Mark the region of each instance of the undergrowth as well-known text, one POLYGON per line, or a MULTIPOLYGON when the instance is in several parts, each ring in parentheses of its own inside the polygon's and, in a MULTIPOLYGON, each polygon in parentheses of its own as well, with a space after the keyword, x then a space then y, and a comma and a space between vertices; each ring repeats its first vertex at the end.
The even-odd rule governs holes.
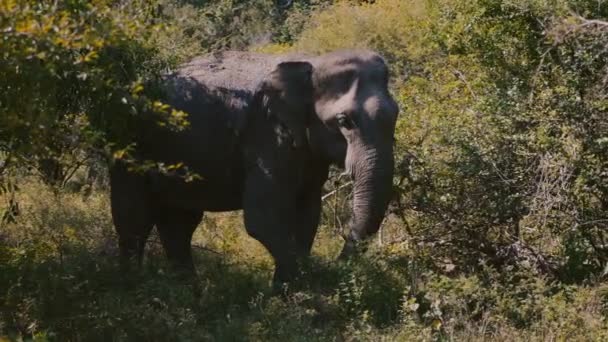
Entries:
POLYGON ((339 248, 339 238, 324 225, 315 244, 313 258, 284 296, 272 294, 269 284, 273 265, 264 249, 244 232, 239 213, 207 216, 196 234, 194 248, 199 275, 194 283, 182 281, 169 271, 157 238, 153 235, 149 241, 143 270, 127 274, 119 273, 116 243, 109 215, 107 194, 100 190, 90 194, 55 192, 32 181, 22 184, 18 197, 23 208, 18 221, 3 227, 0 247, 0 335, 10 340, 139 340, 162 341, 171 340, 254 341, 463 340, 600 340, 608 338, 608 330, 604 318, 608 297, 607 285, 563 285, 524 270, 498 271, 489 266, 480 265, 482 271, 475 274, 452 274, 433 270, 435 261, 408 249, 373 244, 369 251, 348 261, 334 261, 339 248))
MULTIPOLYGON (((0 136, 0 340, 85 341, 417 341, 476 340, 519 341, 608 341, 607 231, 608 81, 608 3, 595 0, 341 0, 301 0, 286 9, 269 0, 55 1, 12 0, 0 3, 0 12, 10 44, 4 44, 4 80, 0 136), (347 261, 335 261, 342 244, 340 236, 350 212, 348 188, 341 192, 338 182, 328 181, 323 217, 310 262, 283 295, 274 295, 269 286, 274 263, 260 244, 246 235, 239 212, 207 215, 195 235, 193 247, 199 275, 195 282, 183 282, 170 272, 156 235, 150 238, 142 270, 121 274, 117 264, 117 241, 111 221, 104 166, 89 151, 99 143, 109 150, 95 129, 110 112, 116 114, 116 133, 129 133, 121 109, 140 97, 141 82, 198 54, 225 49, 246 49, 275 53, 291 52, 320 53, 343 48, 370 48, 384 56, 391 70, 391 90, 401 109, 395 133, 395 194, 381 231, 372 240, 367 251, 347 261), (90 168, 88 176, 78 174, 79 168, 90 168)), ((172 110, 168 118, 181 119, 180 113, 172 110)))

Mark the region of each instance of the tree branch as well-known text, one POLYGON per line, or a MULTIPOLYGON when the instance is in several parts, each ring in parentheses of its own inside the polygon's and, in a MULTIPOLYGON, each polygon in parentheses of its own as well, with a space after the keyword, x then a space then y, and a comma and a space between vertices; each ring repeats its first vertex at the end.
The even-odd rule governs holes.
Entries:
POLYGON ((328 198, 334 195, 340 190, 349 186, 352 186, 353 182, 351 181, 348 182, 340 186, 336 189, 322 196, 322 201, 324 201, 328 198))

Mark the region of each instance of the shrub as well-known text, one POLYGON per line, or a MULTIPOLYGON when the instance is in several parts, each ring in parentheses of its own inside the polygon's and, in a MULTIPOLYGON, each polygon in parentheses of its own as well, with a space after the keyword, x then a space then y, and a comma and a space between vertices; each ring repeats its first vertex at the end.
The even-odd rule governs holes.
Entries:
POLYGON ((603 244, 605 181, 599 179, 606 155, 603 140, 607 122, 604 115, 605 79, 605 26, 602 21, 590 21, 571 13, 580 13, 590 18, 605 18, 607 8, 591 1, 561 1, 550 3, 524 0, 507 2, 488 0, 468 2, 454 1, 425 2, 384 0, 358 5, 342 2, 314 17, 293 49, 320 52, 347 47, 371 48, 383 54, 390 63, 394 77, 393 89, 402 110, 396 134, 398 163, 396 179, 398 197, 393 206, 393 222, 385 226, 387 241, 403 240, 404 233, 414 243, 462 271, 472 271, 480 257, 498 266, 513 263, 524 264, 565 280, 580 280, 602 271, 606 259, 603 244))
MULTIPOLYGON (((160 7, 108 2, 63 1, 57 5, 26 1, 0 4, 4 42, 0 50, 8 63, 0 65, 0 115, 0 152, 5 161, 0 166, 0 203, 6 203, 0 224, 0 336, 12 339, 66 340, 374 340, 605 340, 608 336, 605 318, 607 305, 605 232, 607 200, 606 44, 608 8, 598 1, 457 0, 300 1, 289 10, 277 10, 270 1, 256 1, 249 7, 242 1, 164 1, 160 7), (71 191, 39 184, 22 165, 28 165, 49 158, 65 165, 77 164, 91 141, 129 141, 120 132, 139 111, 117 111, 115 116, 103 117, 102 106, 154 106, 139 83, 198 53, 222 48, 248 48, 274 52, 293 50, 315 53, 346 47, 368 47, 379 51, 387 58, 394 76, 391 88, 402 109, 396 133, 395 197, 380 234, 370 243, 368 251, 345 263, 332 261, 340 249, 341 223, 348 219, 349 187, 337 181, 328 183, 322 222, 311 262, 282 298, 269 292, 272 263, 266 251, 245 233, 239 213, 207 216, 195 236, 195 258, 201 277, 191 285, 176 280, 168 270, 155 236, 151 238, 143 271, 117 277, 115 240, 105 190, 71 191)), ((168 121, 179 124, 183 118, 158 102, 168 121)))

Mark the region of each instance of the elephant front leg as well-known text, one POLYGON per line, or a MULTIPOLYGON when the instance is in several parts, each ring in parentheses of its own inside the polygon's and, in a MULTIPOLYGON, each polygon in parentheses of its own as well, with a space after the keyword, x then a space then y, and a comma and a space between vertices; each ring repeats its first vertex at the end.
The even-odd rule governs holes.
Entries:
POLYGON ((273 280, 273 286, 277 289, 293 279, 297 274, 298 270, 297 263, 297 248, 295 238, 291 232, 296 218, 295 211, 295 197, 288 191, 274 180, 262 174, 256 173, 248 177, 246 188, 243 199, 244 219, 248 234, 262 243, 272 256, 275 262, 275 270, 273 280))
POLYGON ((309 257, 318 228, 322 206, 322 191, 323 185, 326 181, 328 176, 329 165, 325 163, 315 160, 308 161, 309 167, 306 172, 307 182, 301 187, 301 191, 298 197, 297 204, 295 226, 294 234, 296 242, 298 258, 303 259, 309 257))
POLYGON ((294 235, 297 255, 299 259, 304 259, 310 256, 311 251, 318 227, 320 219, 321 205, 321 188, 308 191, 298 199, 297 206, 297 214, 298 218, 295 223, 294 235))

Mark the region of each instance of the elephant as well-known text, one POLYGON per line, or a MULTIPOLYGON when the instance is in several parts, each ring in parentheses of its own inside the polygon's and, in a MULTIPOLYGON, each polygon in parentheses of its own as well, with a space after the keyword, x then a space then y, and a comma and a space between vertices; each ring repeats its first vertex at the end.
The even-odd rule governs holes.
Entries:
POLYGON ((297 275, 299 262, 309 257, 319 222, 322 203, 322 187, 327 180, 330 164, 343 168, 353 181, 352 213, 343 253, 348 254, 352 247, 378 230, 391 197, 394 162, 393 151, 395 126, 399 109, 388 88, 389 72, 386 61, 377 53, 369 50, 340 50, 320 55, 276 54, 228 51, 195 58, 163 78, 162 87, 169 105, 188 114, 189 125, 184 130, 172 130, 160 127, 150 120, 139 125, 135 134, 137 159, 183 164, 200 177, 189 181, 181 177, 152 171, 134 172, 125 162, 117 161, 110 166, 111 211, 119 242, 120 260, 123 265, 135 260, 141 264, 145 243, 152 228, 156 227, 168 259, 177 269, 195 273, 191 252, 191 239, 205 212, 243 211, 244 223, 248 234, 259 241, 270 253, 275 263, 273 284, 289 282, 297 275))

